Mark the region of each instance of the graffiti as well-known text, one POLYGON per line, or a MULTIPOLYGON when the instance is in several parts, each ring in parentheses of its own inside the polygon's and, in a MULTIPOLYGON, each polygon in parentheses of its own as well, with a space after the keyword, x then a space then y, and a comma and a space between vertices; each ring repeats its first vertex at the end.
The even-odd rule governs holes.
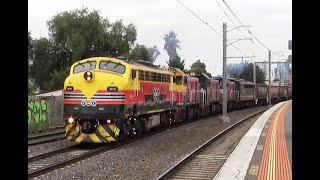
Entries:
POLYGON ((51 108, 49 103, 48 103, 44 100, 35 100, 33 101, 29 101, 28 104, 28 125, 30 125, 32 120, 34 120, 36 124, 37 125, 41 124, 47 121, 47 115, 51 114, 51 108))

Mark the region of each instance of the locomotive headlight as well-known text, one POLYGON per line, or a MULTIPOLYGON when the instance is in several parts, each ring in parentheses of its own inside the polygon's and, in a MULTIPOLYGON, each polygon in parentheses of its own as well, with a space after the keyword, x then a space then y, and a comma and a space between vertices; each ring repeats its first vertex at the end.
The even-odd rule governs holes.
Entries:
POLYGON ((68 122, 71 123, 75 122, 74 121, 74 118, 70 117, 69 119, 68 117, 68 122))
POLYGON ((106 121, 107 124, 113 124, 114 122, 114 120, 112 119, 107 118, 106 121))
POLYGON ((90 71, 86 71, 84 74, 84 79, 88 81, 91 81, 92 80, 94 76, 92 72, 90 71))

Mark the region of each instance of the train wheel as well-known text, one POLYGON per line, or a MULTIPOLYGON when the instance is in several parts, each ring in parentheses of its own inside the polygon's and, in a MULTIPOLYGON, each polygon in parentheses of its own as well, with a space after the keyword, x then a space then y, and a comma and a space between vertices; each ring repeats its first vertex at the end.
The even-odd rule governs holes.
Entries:
POLYGON ((165 114, 161 114, 160 118, 161 122, 161 126, 165 128, 166 127, 169 125, 169 117, 168 119, 169 115, 165 114))
POLYGON ((120 129, 118 140, 120 141, 124 141, 128 135, 127 128, 126 129, 126 124, 123 124, 120 129))

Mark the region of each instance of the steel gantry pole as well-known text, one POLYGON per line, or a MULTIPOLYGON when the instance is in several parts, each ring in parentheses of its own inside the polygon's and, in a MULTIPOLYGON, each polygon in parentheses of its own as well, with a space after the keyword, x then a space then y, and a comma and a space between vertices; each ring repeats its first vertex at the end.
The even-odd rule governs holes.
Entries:
POLYGON ((268 100, 269 102, 268 103, 269 105, 267 106, 271 107, 271 94, 272 96, 271 89, 271 50, 269 50, 269 86, 268 90, 269 88, 268 97, 269 95, 268 100))
POLYGON ((254 61, 253 66, 253 83, 256 84, 256 65, 254 61))
POLYGON ((226 41, 227 43, 227 38, 226 34, 227 32, 226 27, 226 23, 223 23, 223 114, 221 118, 222 121, 225 122, 230 122, 230 119, 227 114, 227 75, 226 66, 226 62, 227 56, 226 58, 227 49, 226 51, 227 46, 226 41))

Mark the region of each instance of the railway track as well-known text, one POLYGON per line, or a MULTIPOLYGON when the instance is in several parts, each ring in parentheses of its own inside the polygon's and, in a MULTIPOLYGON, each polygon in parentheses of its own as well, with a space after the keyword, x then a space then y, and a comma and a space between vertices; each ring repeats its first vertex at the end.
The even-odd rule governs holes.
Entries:
POLYGON ((70 147, 47 153, 39 155, 34 157, 28 158, 28 178, 30 178, 38 176, 45 173, 70 164, 77 162, 95 155, 105 151, 113 147, 103 146, 91 148, 77 148, 78 144, 70 147), (59 159, 52 163, 48 163, 43 160, 50 157, 58 157, 56 156, 60 155, 59 159), (61 157, 61 153, 67 153, 67 155, 61 157))
MULTIPOLYGON (((224 152, 223 155, 219 154, 212 153, 209 146, 220 139, 220 143, 222 142, 221 137, 227 134, 231 131, 240 126, 244 122, 249 119, 263 112, 268 109, 266 109, 257 112, 249 116, 242 119, 236 123, 230 126, 215 136, 213 137, 186 156, 180 161, 173 166, 168 170, 157 178, 157 180, 168 179, 212 179, 227 159, 229 157, 224 152)), ((232 141, 230 146, 236 146, 237 143, 231 140, 232 141)))
POLYGON ((48 134, 34 136, 28 137, 28 146, 33 145, 34 145, 50 142, 65 138, 65 133, 64 131, 62 132, 56 132, 48 134))
POLYGON ((63 153, 74 149, 77 148, 78 145, 73 145, 75 146, 71 146, 64 148, 52 151, 45 153, 44 153, 34 156, 28 158, 28 163, 31 163, 38 160, 43 159, 56 155, 60 153, 63 153))
MULTIPOLYGON (((35 177, 54 170, 77 162, 82 160, 99 154, 112 149, 118 148, 122 146, 127 145, 140 140, 149 136, 161 133, 165 131, 177 128, 186 125, 190 123, 194 123, 200 120, 204 120, 211 117, 205 117, 195 121, 186 121, 172 125, 167 128, 158 129, 147 133, 140 134, 132 138, 130 138, 123 142, 119 142, 107 144, 105 144, 97 148, 92 149, 88 150, 89 149, 75 148, 74 146, 47 153, 32 157, 28 158, 28 178, 35 177), (76 155, 68 155, 63 158, 58 158, 61 160, 57 160, 52 163, 48 163, 42 160, 51 156, 57 157, 57 155, 66 152, 72 154, 78 154, 76 155)), ((85 145, 81 147, 86 147, 85 145)))
POLYGON ((32 178, 54 170, 77 162, 90 157, 97 155, 106 151, 124 146, 135 142, 147 137, 167 131, 169 129, 173 129, 184 125, 188 123, 179 123, 181 124, 176 124, 168 128, 159 129, 152 131, 148 133, 140 134, 132 138, 127 139, 126 141, 120 142, 116 142, 108 144, 87 144, 88 145, 101 146, 90 150, 86 149, 86 144, 78 144, 77 145, 42 154, 28 158, 28 178, 32 178), (58 158, 61 160, 57 160, 53 163, 46 163, 45 158, 56 157, 62 153, 66 153, 70 154, 62 158, 58 158), (69 155, 71 154, 77 154, 75 155, 69 155), (80 148, 77 147, 80 146, 80 148))

